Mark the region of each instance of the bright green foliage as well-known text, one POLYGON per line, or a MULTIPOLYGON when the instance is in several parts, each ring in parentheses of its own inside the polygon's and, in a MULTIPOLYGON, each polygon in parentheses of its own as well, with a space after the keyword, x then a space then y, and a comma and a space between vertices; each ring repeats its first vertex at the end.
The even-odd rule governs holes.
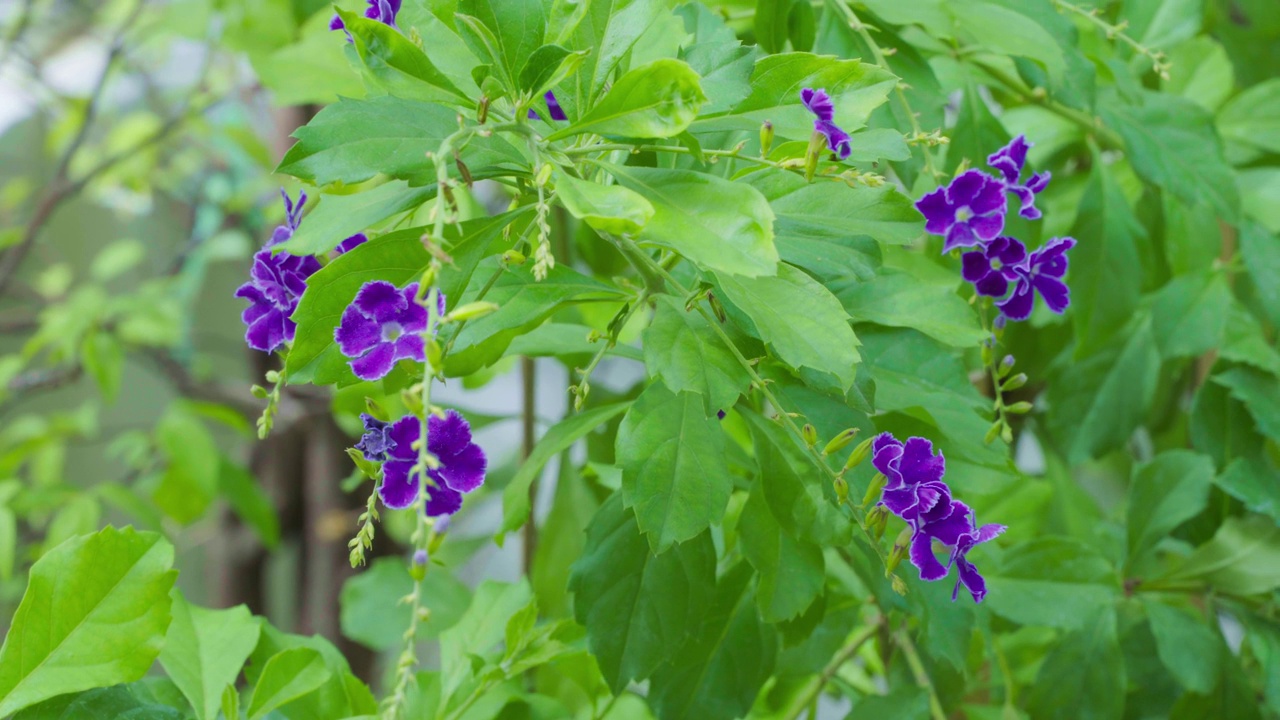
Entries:
POLYGON ((159 658, 167 673, 191 704, 200 720, 211 720, 217 717, 224 688, 235 683, 244 663, 257 644, 260 628, 244 606, 219 611, 209 610, 189 604, 176 589, 173 594, 172 614, 163 649, 159 658))

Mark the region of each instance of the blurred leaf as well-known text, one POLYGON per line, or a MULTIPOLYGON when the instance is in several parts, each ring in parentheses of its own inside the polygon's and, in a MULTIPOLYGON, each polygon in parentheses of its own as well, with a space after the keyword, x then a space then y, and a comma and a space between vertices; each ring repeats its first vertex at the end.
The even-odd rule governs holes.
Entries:
POLYGON ((87 720, 91 718, 118 718, 124 720, 183 720, 189 716, 184 711, 145 698, 145 693, 137 682, 93 689, 78 693, 61 695, 50 700, 28 708, 14 716, 14 720, 87 720))
POLYGON ((394 181, 354 194, 321 195, 316 206, 304 219, 298 229, 289 240, 276 248, 298 255, 321 254, 328 253, 344 240, 354 234, 366 232, 393 216, 416 208, 435 195, 435 184, 422 187, 410 187, 404 182, 394 181))
POLYGON ((470 606, 456 623, 441 634, 440 645, 442 676, 442 702, 447 701, 472 673, 472 656, 485 656, 504 638, 508 622, 519 610, 530 603, 532 596, 528 583, 523 579, 516 583, 503 583, 490 580, 482 583, 475 589, 470 606))
MULTIPOLYGON (((1221 43, 1209 36, 1199 36, 1179 44, 1169 51, 1170 79, 1161 83, 1166 92, 1174 93, 1191 100, 1210 112, 1217 111, 1232 93, 1234 84, 1234 74, 1230 59, 1221 43)), ((1222 127, 1222 119, 1219 115, 1218 128, 1226 144, 1226 151, 1229 159, 1232 153, 1230 136, 1222 127)))
MULTIPOLYGON (((1119 597, 1119 586, 1112 564, 1095 550, 1076 540, 1052 536, 1038 538, 1005 552, 999 569, 993 569, 987 579, 989 592, 983 604, 996 614, 1023 625, 1044 625, 1065 629, 1077 629, 1098 622, 1097 613, 1103 610, 1109 616, 1111 606, 1119 597)), ((1114 640, 1114 625, 1110 633, 1114 640)))
POLYGON ((780 238, 784 236, 793 244, 840 243, 855 235, 867 235, 885 244, 904 245, 913 243, 923 235, 923 219, 908 197, 890 185, 879 188, 853 188, 843 182, 824 182, 806 183, 802 177, 789 173, 756 173, 746 179, 767 198, 777 218, 773 228, 780 238))
POLYGON ((850 712, 849 718, 875 718, 879 720, 927 720, 930 716, 929 693, 921 687, 909 685, 900 685, 884 695, 866 695, 856 701, 850 712))
POLYGON ((647 678, 682 647, 686 637, 698 631, 715 594, 715 550, 708 532, 657 556, 650 555, 650 546, 641 534, 632 511, 624 506, 620 492, 613 494, 599 510, 588 529, 586 549, 573 568, 570 581, 576 619, 587 628, 587 646, 596 657, 609 687, 617 693, 631 681, 647 678))
POLYGON ((757 599, 763 619, 767 622, 774 623, 792 619, 804 612, 822 591, 825 580, 825 566, 821 547, 794 537, 782 528, 772 514, 763 489, 758 486, 750 495, 740 517, 737 528, 744 555, 760 576, 757 599))
POLYGON ((1221 650, 1223 643, 1205 623, 1182 610, 1156 601, 1144 600, 1143 604, 1155 639, 1160 659, 1179 682, 1190 691, 1206 695, 1213 689, 1223 663, 1221 650))
MULTIPOLYGON (((573 612, 567 588, 572 564, 581 555, 586 543, 586 530, 600 505, 593 489, 572 462, 561 461, 555 489, 554 500, 545 520, 539 529, 537 546, 530 581, 541 612, 551 618, 568 617, 573 612)), ((561 458, 567 460, 567 455, 562 453, 561 458)))
POLYGON ((178 406, 171 406, 157 424, 155 430, 155 442, 160 452, 167 461, 162 477, 152 496, 155 503, 165 514, 183 524, 188 524, 203 516, 217 494, 220 456, 215 440, 201 421, 188 411, 178 406))
POLYGON ((1239 234, 1240 252, 1246 271, 1253 280, 1262 308, 1273 325, 1280 326, 1280 239, 1256 223, 1248 222, 1243 225, 1239 234))
POLYGON ((1028 708, 1033 718, 1055 720, 1118 720, 1123 717, 1126 673, 1117 636, 1113 609, 1102 607, 1086 607, 1081 610, 1093 616, 1078 629, 1066 634, 1054 647, 1041 666, 1027 700, 1028 708))
POLYGON ((354 42, 354 48, 365 68, 364 77, 366 84, 385 93, 409 100, 452 103, 470 106, 472 102, 448 77, 437 68, 425 54, 396 28, 339 8, 338 13, 354 42))
POLYGON ((643 332, 646 367, 674 392, 688 391, 699 394, 703 399, 707 416, 732 407, 750 383, 750 379, 730 350, 704 317, 696 311, 687 310, 679 300, 667 295, 660 295, 655 298, 656 310, 652 322, 643 332))
MULTIPOLYGON (((1040 64, 1052 78, 1060 78, 1066 69, 1065 60, 1060 46, 1044 27, 1022 13, 992 3, 980 2, 951 3, 946 7, 951 11, 957 31, 965 38, 985 49, 1008 55, 1028 58, 1040 64)), ((993 152, 1001 145, 994 145, 986 152, 993 152)))
POLYGON ((772 514, 784 531, 794 538, 811 542, 823 547, 848 545, 852 536, 852 524, 838 506, 828 477, 807 454, 802 453, 793 436, 779 425, 753 413, 743 414, 749 424, 761 480, 757 490, 761 490, 772 514))
POLYGON ((1280 522, 1280 473, 1266 464, 1264 460, 1242 457, 1234 459, 1228 467, 1214 479, 1216 484, 1224 491, 1242 502, 1246 508, 1252 511, 1270 516, 1280 522))
POLYGON ((158 534, 109 527, 95 534, 76 537, 51 550, 32 566, 28 585, 0 651, 0 714, 5 716, 50 697, 140 679, 158 656, 170 618, 169 591, 177 574, 171 570, 174 548, 158 534))
POLYGON ((254 530, 266 548, 274 549, 278 546, 280 538, 279 522, 273 502, 260 485, 254 476, 241 466, 222 456, 219 460, 218 483, 219 493, 225 498, 242 521, 254 530))
POLYGON ((1260 431, 1275 441, 1280 443, 1280 381, 1274 376, 1249 367, 1237 367, 1211 376, 1213 381, 1230 389, 1232 395, 1244 403, 1255 420, 1260 431))
POLYGON ((1077 338, 1075 357, 1079 359, 1094 353, 1108 342, 1132 317, 1139 300, 1141 269, 1137 244, 1147 234, 1134 215, 1112 172, 1101 163, 1096 163, 1090 175, 1071 234, 1077 238, 1088 238, 1074 247, 1071 257, 1075 267, 1088 269, 1071 277, 1072 299, 1071 315, 1077 338))
POLYGON ((763 54, 758 46, 743 46, 722 17, 710 8, 700 3, 687 3, 676 8, 676 14, 684 17, 685 30, 693 35, 693 41, 682 46, 679 57, 701 76, 701 85, 709 101, 701 109, 700 114, 705 115, 724 112, 743 100, 751 91, 749 80, 756 61, 763 54))
POLYGON ((970 83, 965 86, 959 114, 951 141, 947 146, 946 172, 955 173, 961 163, 967 161, 967 167, 982 169, 988 156, 1011 141, 1010 134, 993 114, 975 86, 970 83))
POLYGON ((1254 515, 1242 518, 1230 517, 1225 520, 1212 540, 1197 548, 1184 564, 1167 577, 1172 580, 1202 580, 1214 588, 1223 592, 1241 595, 1264 593, 1280 586, 1280 529, 1271 519, 1254 515))
POLYGON ((1219 470, 1223 470, 1236 457, 1259 458, 1265 439, 1258 432, 1252 417, 1242 402, 1234 398, 1226 387, 1215 382, 1206 382, 1196 391, 1191 410, 1190 425, 1190 437, 1194 448, 1211 456, 1219 470))
POLYGON ((1227 146, 1228 155, 1238 164, 1251 161, 1266 153, 1280 154, 1280 78, 1275 78, 1250 87, 1234 97, 1223 106, 1217 115, 1217 128, 1227 146))
POLYGON ((1231 290, 1224 273, 1210 272, 1182 275, 1174 278, 1156 294, 1152 311, 1152 331, 1163 358, 1191 357, 1208 352, 1221 344, 1229 308, 1232 302, 1231 290))
POLYGON ((558 84, 569 75, 576 71, 591 50, 585 50, 573 53, 558 45, 548 44, 540 47, 529 57, 520 73, 519 87, 533 97, 539 97, 550 88, 558 84))
POLYGON ((242 605, 224 610, 211 610, 189 604, 176 588, 172 594, 172 621, 169 626, 164 646, 159 659, 166 672, 190 702, 199 720, 217 720, 224 688, 235 683, 245 662, 257 644, 260 628, 247 608, 242 605))
MULTIPOLYGON (((413 582, 403 557, 376 558, 371 565, 343 583, 340 598, 340 622, 343 635, 374 650, 384 651, 399 647, 412 615, 412 609, 400 600, 412 592, 413 582)), ((433 566, 428 568, 420 589, 423 604, 430 612, 429 618, 419 624, 419 636, 425 639, 434 638, 457 623, 470 604, 470 594, 466 586, 455 579, 447 568, 433 566)))
POLYGON ((756 40, 759 46, 767 52, 774 53, 782 52, 785 48, 787 40, 788 18, 795 0, 757 0, 754 16, 754 29, 756 40))
POLYGON ((281 651, 266 662, 254 686, 250 702, 246 710, 249 720, 257 720, 266 716, 273 710, 315 690, 329 680, 331 673, 319 651, 310 648, 298 647, 281 651))
POLYGON ((1208 500, 1208 493, 1214 477, 1214 467, 1210 457, 1187 450, 1171 450, 1162 453, 1150 462, 1136 467, 1130 484, 1127 513, 1128 551, 1127 565, 1131 566, 1154 548, 1160 540, 1186 521, 1198 515, 1204 508, 1208 500))

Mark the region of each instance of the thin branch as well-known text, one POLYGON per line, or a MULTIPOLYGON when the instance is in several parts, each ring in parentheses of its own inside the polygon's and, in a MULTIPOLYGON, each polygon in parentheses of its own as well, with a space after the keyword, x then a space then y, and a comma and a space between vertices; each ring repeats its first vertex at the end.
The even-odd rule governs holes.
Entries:
POLYGON ((905 629, 901 629, 894 634, 895 641, 903 651, 917 684, 926 691, 929 697, 930 712, 933 720, 948 720, 942 707, 933 684, 909 635, 905 629))
POLYGON ((83 369, 79 364, 74 365, 34 370, 19 374, 11 380, 6 387, 7 391, 15 396, 19 396, 40 391, 55 389, 74 382, 83 375, 83 369))

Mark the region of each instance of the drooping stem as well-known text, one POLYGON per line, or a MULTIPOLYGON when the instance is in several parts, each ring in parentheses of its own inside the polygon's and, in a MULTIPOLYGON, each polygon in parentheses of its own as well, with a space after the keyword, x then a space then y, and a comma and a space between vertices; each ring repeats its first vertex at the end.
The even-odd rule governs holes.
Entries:
MULTIPOLYGON (((521 415, 522 431, 522 460, 527 461, 534 449, 536 438, 536 364, 534 358, 522 355, 521 362, 522 405, 521 415)), ((534 512, 538 488, 536 476, 530 483, 528 491, 530 515, 523 528, 523 570, 525 576, 529 576, 533 566, 537 540, 536 518, 534 512)))
POLYGON ((926 691, 929 697, 930 712, 933 720, 948 720, 931 680, 915 647, 909 635, 905 629, 901 629, 894 634, 895 641, 903 651, 914 678, 919 686, 926 691))
POLYGON ((854 657, 866 642, 875 637, 881 626, 883 620, 878 620, 853 635, 845 645, 826 666, 820 676, 815 680, 805 696, 793 706, 796 710, 792 717, 797 718, 809 707, 816 703, 823 690, 844 664, 854 657))

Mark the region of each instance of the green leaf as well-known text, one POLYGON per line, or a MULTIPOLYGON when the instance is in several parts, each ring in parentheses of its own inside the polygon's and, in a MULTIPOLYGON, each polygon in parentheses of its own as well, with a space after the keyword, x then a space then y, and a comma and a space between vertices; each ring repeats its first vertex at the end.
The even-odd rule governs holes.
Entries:
MULTIPOLYGON (((412 608, 399 600, 412 592, 413 582, 404 559, 388 557, 377 559, 367 568, 343 582, 340 598, 340 623, 343 635, 376 651, 387 651, 400 646, 412 615, 412 608)), ((454 578, 447 568, 430 566, 420 584, 422 603, 430 612, 428 618, 419 624, 419 637, 426 639, 434 638, 457 623, 469 606, 471 598, 467 587, 454 578)))
POLYGON ((754 27, 756 40, 760 47, 770 53, 777 53, 784 50, 787 42, 788 17, 795 0, 757 0, 754 18, 754 27))
POLYGON ((363 65, 366 84, 384 93, 409 100, 452 103, 470 107, 474 103, 447 76, 438 69, 424 53, 397 29, 353 12, 338 10, 346 30, 352 38, 355 49, 363 65))
MULTIPOLYGON (((434 163, 426 155, 436 152, 444 139, 459 129, 456 112, 438 104, 404 99, 387 95, 364 100, 343 99, 322 109, 308 124, 294 131, 293 136, 298 140, 285 155, 276 171, 289 174, 316 185, 338 182, 353 186, 380 175, 406 181, 415 186, 433 184, 437 177, 434 163)), ((527 162, 518 150, 500 135, 473 137, 461 151, 460 158, 468 167, 473 179, 482 179, 502 171, 498 166, 525 166, 527 162)), ((450 158, 451 176, 459 176, 450 158)))
POLYGON ((1217 271, 1176 277, 1157 293, 1152 309, 1152 331, 1163 358, 1192 357, 1208 352, 1221 344, 1232 297, 1225 275, 1217 271))
POLYGON ((122 378, 125 358, 120 342, 107 332, 94 331, 85 337, 81 350, 84 367, 93 378, 103 396, 104 400, 109 404, 113 403, 118 395, 122 378))
POLYGON ((279 522, 273 502, 260 485, 255 477, 244 468, 224 456, 219 458, 218 487, 220 494, 225 497, 238 517, 256 533, 266 548, 275 549, 279 543, 280 535, 279 522))
POLYGON ((630 406, 630 402, 620 402, 587 410, 583 412, 570 415, 547 431, 503 491, 503 502, 504 518, 498 534, 500 540, 507 533, 520 528, 528 520, 530 512, 529 488, 551 458, 569 448, 579 440, 607 423, 630 406))
POLYGON ((964 88, 963 98, 954 130, 946 154, 946 172, 954 174, 962 162, 967 162, 968 167, 983 168, 987 158, 996 149, 1005 146, 1011 139, 1010 133, 992 113, 985 101, 972 83, 967 83, 964 88))
POLYGON ((1256 422, 1258 430, 1276 442, 1280 442, 1280 381, 1276 377, 1248 367, 1237 367, 1211 377, 1213 381, 1230 389, 1232 396, 1242 401, 1256 422))
POLYGON ((1220 488, 1243 503, 1249 510, 1268 515, 1280 522, 1280 473, 1269 467, 1261 460, 1249 458, 1236 458, 1215 481, 1220 488))
POLYGON ((1222 157, 1221 143, 1213 129, 1211 117, 1196 104, 1175 96, 1144 91, 1142 106, 1133 107, 1115 102, 1100 104, 1103 120, 1123 137, 1134 168, 1144 179, 1173 193, 1186 202, 1194 203, 1205 197, 1224 220, 1235 221, 1240 202, 1233 173, 1222 157))
POLYGON ((1228 517, 1211 540, 1197 548, 1182 566, 1167 577, 1172 580, 1200 580, 1223 592, 1241 595, 1266 593, 1280 586, 1280 528, 1270 519, 1257 515, 1245 517, 1228 517))
POLYGON ((847 545, 852 539, 852 526, 847 516, 839 510, 827 472, 818 466, 808 454, 803 452, 789 433, 778 425, 752 413, 743 414, 751 430, 761 481, 759 486, 772 514, 784 531, 792 537, 825 547, 847 545))
POLYGON ((681 46, 680 58, 701 76, 701 85, 709 101, 701 109, 700 114, 707 115, 727 111, 750 94, 751 89, 749 81, 756 61, 762 54, 758 46, 743 46, 736 35, 725 23, 724 19, 706 6, 699 3, 688 3, 678 7, 675 12, 683 17, 686 31, 693 35, 693 41, 681 46))
POLYGON ((794 49, 805 52, 811 51, 815 42, 816 32, 816 20, 813 6, 807 2, 794 2, 787 17, 787 27, 788 35, 794 49))
POLYGON ((1227 152, 1236 164, 1243 164, 1257 158, 1266 153, 1280 154, 1280 78, 1274 78, 1248 88, 1227 102, 1217 115, 1217 128, 1226 145, 1227 152))
MULTIPOLYGON (((595 0, 590 3, 577 3, 583 12, 575 24, 567 28, 553 41, 579 50, 592 49, 578 73, 572 77, 574 107, 583 110, 591 105, 619 66, 646 33, 662 19, 670 17, 669 7, 659 0, 595 0)), ((562 104, 569 99, 562 97, 562 104)), ((576 117, 580 112, 569 117, 576 117)))
MULTIPOLYGON (((1209 36, 1199 36, 1182 43, 1171 49, 1168 60, 1171 65, 1169 80, 1161 83, 1164 90, 1191 100, 1210 112, 1218 110, 1232 93, 1235 86, 1234 72, 1229 55, 1221 43, 1209 36)), ((1220 114, 1218 121, 1219 134, 1223 137, 1228 159, 1232 158, 1232 132, 1225 128, 1220 114)))
POLYGON ((687 310, 682 302, 670 296, 660 295, 655 298, 656 311, 652 322, 644 331, 644 361, 650 372, 661 378, 664 385, 677 393, 687 391, 701 395, 707 415, 732 407, 750 383, 750 379, 729 348, 706 319, 699 312, 687 310))
POLYGON ((28 708, 14 716, 14 720, 85 720, 101 718, 109 718, 127 720, 184 720, 190 716, 184 711, 154 701, 140 683, 91 689, 82 693, 63 695, 28 708))
POLYGON ((699 718, 712 719, 745 717, 752 707, 760 688, 765 685, 774 667, 778 646, 776 630, 761 620, 756 608, 749 567, 739 562, 719 580, 709 612, 694 636, 678 654, 674 654, 651 679, 649 699, 660 720, 680 718, 699 718))
POLYGON ((1255 222, 1246 222, 1240 230, 1239 236, 1240 246, 1240 255, 1243 259, 1245 268, 1252 280, 1264 312, 1273 325, 1280 326, 1280 238, 1255 222))
POLYGON ((172 618, 159 659, 168 675, 191 703, 199 720, 216 720, 224 688, 235 683, 246 660, 257 645, 260 627, 246 607, 242 605, 224 610, 211 610, 189 604, 176 588, 173 592, 172 618))
POLYGON ((642 195, 624 187, 613 185, 607 186, 588 181, 576 179, 565 173, 556 173, 556 195, 568 211, 593 229, 616 235, 635 235, 646 225, 655 212, 653 205, 642 195))
POLYGON ((1263 671, 1266 706, 1275 711, 1280 711, 1280 625, 1258 615, 1245 615, 1243 619, 1248 630, 1247 638, 1250 648, 1259 660, 1263 671))
POLYGON ((972 307, 955 292, 961 280, 958 275, 945 269, 918 253, 889 248, 885 253, 885 266, 880 273, 865 281, 855 277, 849 277, 831 282, 829 286, 855 322, 873 322, 885 326, 914 328, 950 346, 966 348, 979 344, 986 336, 972 307))
POLYGON ((1143 605, 1155 640, 1160 660, 1180 683, 1190 691, 1207 695, 1216 685, 1222 660, 1220 652, 1222 642, 1206 624, 1180 609, 1156 601, 1144 599, 1143 605))
POLYGON ((1124 324, 1130 320, 1138 304, 1140 262, 1137 247, 1138 240, 1145 238, 1145 231, 1134 215, 1112 172, 1101 163, 1096 163, 1080 202, 1072 234, 1075 238, 1085 238, 1070 252, 1074 267, 1088 269, 1073 275, 1070 283, 1072 299, 1071 315, 1077 338, 1076 359, 1093 353, 1106 344, 1124 324))
POLYGON ((784 236, 791 243, 837 242, 855 235, 866 235, 886 244, 903 245, 913 243, 923 235, 923 218, 913 205, 912 200, 890 185, 880 188, 853 188, 843 182, 825 181, 806 183, 801 176, 791 173, 756 173, 746 178, 769 202, 776 216, 774 230, 781 240, 784 236))
POLYGON ((155 503, 165 514, 183 524, 188 524, 203 516, 217 494, 220 454, 214 438, 197 417, 179 406, 174 405, 162 416, 155 429, 156 446, 168 463, 152 496, 155 503))
POLYGON ((1127 514, 1128 552, 1128 565, 1132 565, 1156 547, 1157 543, 1184 522, 1198 515, 1205 507, 1215 472, 1212 460, 1208 456, 1186 450, 1171 450, 1162 453, 1153 460, 1135 468, 1130 485, 1127 514))
POLYGON ((640 138, 664 138, 676 136, 685 131, 697 116, 699 107, 706 101, 697 73, 684 62, 673 59, 660 59, 641 67, 634 68, 619 78, 605 95, 573 124, 548 136, 547 140, 552 141, 584 133, 640 138))
POLYGON ((272 720, 281 717, 290 720, 310 720, 314 718, 333 716, 342 717, 377 713, 377 701, 367 687, 351 673, 346 659, 332 643, 318 635, 308 636, 286 634, 264 623, 259 641, 244 672, 250 686, 259 682, 272 659, 283 652, 294 649, 307 649, 319 653, 329 674, 327 679, 317 688, 284 703, 269 714, 272 720))
POLYGON ((778 257, 773 241, 773 213, 764 197, 750 186, 699 172, 604 165, 606 169, 625 187, 644 196, 654 207, 654 214, 637 238, 640 243, 670 248, 703 268, 748 276, 772 275, 776 272, 778 257))
POLYGON ((961 2, 946 4, 954 20, 959 36, 970 44, 974 44, 985 50, 1011 56, 1025 57, 1039 63, 1053 79, 1060 77, 1067 70, 1061 47, 1050 33, 1041 25, 1025 15, 1014 10, 985 2, 961 2))
MULTIPOLYGON (((333 339, 333 333, 344 311, 365 282, 381 279, 401 287, 419 278, 431 259, 421 242, 422 228, 411 228, 377 237, 336 258, 308 279, 308 286, 292 318, 298 323, 297 336, 285 363, 290 383, 339 384, 350 385, 357 381, 333 339)), ((455 261, 441 270, 439 284, 451 307, 456 307, 481 258, 490 253, 490 245, 521 211, 475 220, 446 228, 446 250, 455 261)))
POLYGON ((536 552, 530 573, 530 580, 540 611, 548 618, 570 617, 572 609, 568 591, 568 582, 572 564, 581 555, 586 543, 586 529, 601 503, 596 497, 594 483, 583 477, 583 473, 571 462, 562 462, 560 466, 552 505, 537 535, 536 552))
POLYGON ((550 44, 541 46, 530 56, 520 72, 519 88, 535 98, 541 96, 547 89, 554 86, 578 68, 589 51, 573 53, 558 45, 550 44))
POLYGON ((1050 720, 1120 720, 1124 715, 1126 679, 1124 660, 1116 633, 1115 613, 1109 608, 1086 608, 1092 618, 1079 629, 1067 634, 1058 641, 1041 666, 1026 701, 1033 718, 1050 720))
MULTIPOLYGON (((505 632, 511 618, 530 604, 533 595, 526 580, 515 583, 503 583, 490 580, 481 583, 476 589, 470 606, 454 626, 440 635, 440 651, 442 672, 441 699, 446 702, 468 678, 472 673, 472 661, 490 654, 493 648, 506 637, 505 632)), ((443 712, 434 716, 443 718, 443 712)))
POLYGON ((1143 320, 1122 345, 1114 344, 1081 361, 1068 364, 1048 390, 1047 401, 1054 411, 1048 417, 1049 428, 1059 438, 1070 462, 1074 464, 1089 458, 1098 457, 1124 445, 1133 432, 1144 420, 1154 398, 1160 365, 1160 357, 1148 323, 1143 320))
POLYGON ((1224 469, 1236 457, 1260 458, 1266 440, 1258 431, 1251 415, 1243 403, 1235 398, 1226 387, 1215 382, 1206 382, 1196 392, 1192 403, 1189 432, 1193 447, 1211 456, 1219 469, 1224 469))
POLYGON ((249 720, 257 720, 268 715, 271 711, 318 689, 330 679, 331 673, 321 653, 314 649, 305 647, 296 647, 279 652, 267 661, 254 687, 247 711, 249 720))
POLYGON ((461 0, 457 4, 457 29, 472 51, 483 61, 494 64, 505 87, 514 94, 520 90, 519 81, 522 70, 544 42, 546 30, 546 11, 543 2, 528 2, 524 0, 461 0))
POLYGON ((884 102, 897 83, 897 78, 879 67, 856 60, 842 60, 831 57, 798 52, 764 56, 757 61, 750 80, 751 94, 726 113, 697 120, 690 129, 696 133, 731 131, 758 132, 763 122, 770 121, 779 137, 796 140, 807 140, 813 132, 814 115, 802 105, 799 92, 804 88, 825 88, 834 102, 836 123, 849 133, 864 126, 870 113, 884 102))
POLYGON ((355 234, 365 232, 397 214, 415 209, 435 195, 435 185, 412 188, 402 181, 393 181, 358 193, 346 195, 321 195, 314 209, 308 214, 292 237, 276 248, 297 255, 329 254, 341 241, 355 234))
POLYGON ((28 584, 0 651, 0 716, 7 716, 23 708, 57 695, 136 680, 144 676, 159 653, 170 618, 169 591, 177 574, 171 570, 174 549, 160 534, 108 527, 93 535, 75 537, 50 551, 32 565, 28 584))
POLYGON ((767 343, 779 359, 797 371, 807 368, 834 379, 834 385, 844 392, 853 384, 856 366, 860 359, 857 349, 859 342, 849 324, 849 318, 839 301, 827 289, 805 273, 788 265, 781 264, 776 276, 742 277, 725 273, 717 273, 718 296, 725 302, 727 311, 743 329, 767 343))
POLYGON ((732 480, 725 460, 725 440, 717 418, 709 416, 703 397, 693 392, 674 393, 659 382, 653 382, 638 398, 624 417, 618 430, 616 444, 617 463, 622 469, 622 493, 627 506, 634 509, 639 528, 647 535, 653 551, 659 554, 668 550, 673 544, 687 541, 721 521, 732 489, 732 480))
POLYGON ((586 550, 573 567, 570 582, 576 619, 587 628, 587 646, 596 657, 603 675, 614 693, 621 691, 631 681, 647 678, 682 647, 686 638, 698 630, 714 598, 716 553, 709 532, 656 556, 650 554, 649 544, 640 533, 633 512, 624 506, 620 492, 614 494, 599 510, 588 529, 586 550))
POLYGON ((775 623, 795 618, 809 608, 822 591, 826 576, 822 548, 812 543, 795 538, 783 529, 773 514, 762 487, 758 487, 750 495, 742 511, 737 528, 744 555, 760 576, 757 599, 762 616, 766 622, 775 623))
POLYGON ((1081 628, 1097 621, 1096 613, 1101 609, 1110 607, 1118 598, 1120 588, 1111 563, 1094 549, 1076 540, 1053 536, 1039 538, 1013 548, 1006 553, 998 570, 991 571, 987 579, 989 592, 983 604, 997 614, 1022 625, 1043 625, 1065 629, 1081 628))

